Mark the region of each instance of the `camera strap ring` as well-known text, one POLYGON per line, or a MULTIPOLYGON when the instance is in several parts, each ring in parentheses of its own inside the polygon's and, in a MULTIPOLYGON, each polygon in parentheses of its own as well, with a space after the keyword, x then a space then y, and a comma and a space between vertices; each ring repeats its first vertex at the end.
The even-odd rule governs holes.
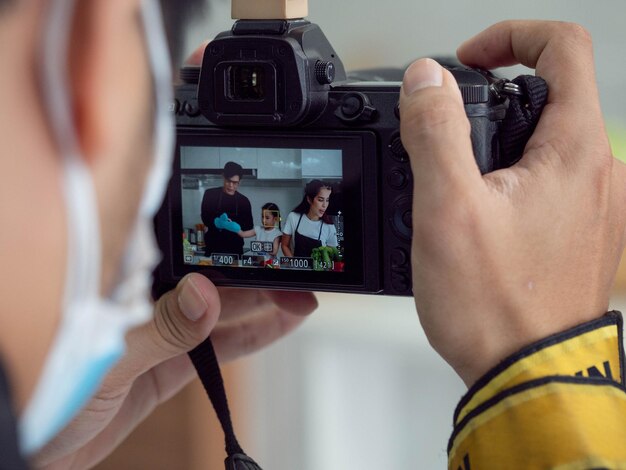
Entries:
POLYGON ((522 75, 515 78, 512 82, 521 90, 521 94, 514 94, 509 96, 509 107, 502 123, 501 134, 502 155, 505 161, 501 162, 500 167, 509 167, 521 159, 527 143, 534 131, 539 121, 543 108, 547 102, 548 94, 548 86, 542 78, 530 75, 522 75))

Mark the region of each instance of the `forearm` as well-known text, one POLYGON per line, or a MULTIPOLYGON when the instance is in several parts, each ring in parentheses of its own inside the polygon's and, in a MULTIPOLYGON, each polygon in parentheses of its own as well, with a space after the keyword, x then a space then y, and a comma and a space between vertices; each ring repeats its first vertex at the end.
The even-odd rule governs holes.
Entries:
POLYGON ((256 236, 256 234, 255 230, 249 230, 243 231, 245 230, 240 230, 238 233, 239 236, 243 238, 250 238, 256 236))
POLYGON ((274 240, 273 245, 272 256, 276 256, 280 247, 280 237, 279 237, 274 240))
POLYGON ((287 235, 283 235, 281 243, 282 250, 284 255, 287 257, 293 257, 293 254, 290 248, 291 236, 287 235))

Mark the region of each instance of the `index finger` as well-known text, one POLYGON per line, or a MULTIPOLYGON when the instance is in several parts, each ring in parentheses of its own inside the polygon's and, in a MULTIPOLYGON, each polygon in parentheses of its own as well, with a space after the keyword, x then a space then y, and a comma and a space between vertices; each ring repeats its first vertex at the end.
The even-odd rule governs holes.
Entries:
POLYGON ((211 333, 211 337, 220 361, 231 360, 256 351, 270 344, 287 334, 301 324, 311 312, 317 308, 317 300, 312 292, 266 291, 250 289, 240 289, 224 288, 220 290, 224 317, 217 325, 211 333))
POLYGON ((595 77, 592 42, 589 34, 583 27, 576 24, 552 21, 505 21, 491 27, 462 44, 457 51, 458 58, 465 64, 487 69, 518 64, 522 64, 536 70, 536 75, 545 79, 549 87, 549 99, 531 145, 564 140, 580 142, 594 137, 603 138, 604 129, 598 125, 594 134, 593 123, 603 123, 595 77))
POLYGON ((243 317, 251 316, 275 309, 277 308, 287 313, 298 316, 306 316, 317 308, 317 302, 313 293, 309 292, 285 291, 275 291, 245 288, 241 288, 219 287, 221 306, 221 313, 220 322, 223 323, 243 317))
POLYGON ((489 69, 519 64, 535 69, 537 75, 542 77, 551 85, 550 96, 553 101, 571 100, 574 96, 586 102, 591 102, 598 95, 588 93, 595 83, 592 43, 589 33, 581 26, 576 24, 552 21, 505 21, 492 26, 462 44, 457 51, 458 58, 465 64, 489 69))

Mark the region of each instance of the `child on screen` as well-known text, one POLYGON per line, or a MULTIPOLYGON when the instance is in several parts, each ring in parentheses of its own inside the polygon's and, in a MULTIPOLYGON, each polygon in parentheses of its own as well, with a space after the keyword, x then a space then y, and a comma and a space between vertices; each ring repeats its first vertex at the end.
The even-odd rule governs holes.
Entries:
POLYGON ((282 233, 280 210, 276 204, 270 202, 262 206, 262 226, 255 226, 253 230, 243 231, 239 230, 238 235, 244 238, 256 237, 255 240, 262 242, 272 242, 273 247, 271 252, 267 252, 273 256, 276 256, 281 243, 282 233))

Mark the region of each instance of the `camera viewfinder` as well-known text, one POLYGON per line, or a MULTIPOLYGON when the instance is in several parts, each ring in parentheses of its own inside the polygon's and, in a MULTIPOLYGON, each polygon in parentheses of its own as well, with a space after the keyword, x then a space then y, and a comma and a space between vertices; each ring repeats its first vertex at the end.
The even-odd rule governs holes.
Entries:
POLYGON ((227 68, 228 99, 232 101, 262 101, 265 97, 265 71, 263 67, 256 65, 234 65, 227 68))

